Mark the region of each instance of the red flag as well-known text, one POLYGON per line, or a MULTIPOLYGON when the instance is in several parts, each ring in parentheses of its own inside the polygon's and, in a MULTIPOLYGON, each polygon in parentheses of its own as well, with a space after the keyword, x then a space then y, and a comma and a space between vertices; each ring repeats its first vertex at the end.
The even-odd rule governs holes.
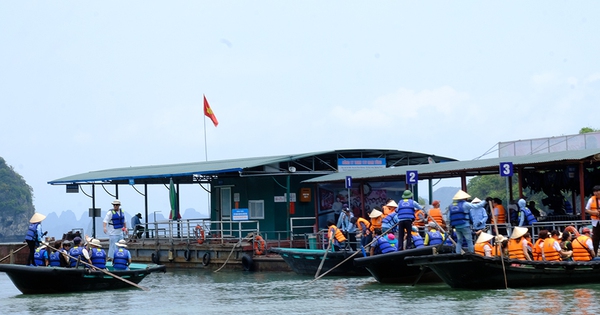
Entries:
POLYGON ((210 107, 208 102, 205 96, 203 94, 204 100, 204 112, 205 116, 209 117, 213 123, 215 127, 218 126, 218 121, 214 113, 210 107))

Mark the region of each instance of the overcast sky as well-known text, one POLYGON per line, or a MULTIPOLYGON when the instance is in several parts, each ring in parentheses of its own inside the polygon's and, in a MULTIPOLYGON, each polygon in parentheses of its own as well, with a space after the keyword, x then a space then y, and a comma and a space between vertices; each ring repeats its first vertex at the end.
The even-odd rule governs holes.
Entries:
MULTIPOLYGON (((66 194, 64 186, 48 186, 48 181, 89 171, 121 167, 205 161, 204 124, 201 95, 205 94, 220 124, 216 128, 206 119, 208 159, 213 160, 355 148, 399 149, 448 156, 463 160, 477 158, 502 141, 575 134, 584 126, 600 129, 597 114, 600 94, 600 4, 595 1, 505 1, 499 2, 439 1, 5 1, 0 2, 0 154, 34 189, 36 211, 44 213, 67 210, 84 213, 92 202, 82 194, 66 194)), ((135 213, 143 210, 143 198, 129 187, 119 189, 124 209, 135 213)), ((206 195, 197 187, 190 187, 181 209, 192 208, 206 212, 206 195)), ((151 210, 168 213, 168 191, 162 186, 150 192, 151 210)), ((113 198, 100 189, 97 207, 108 209, 113 198)), ((486 157, 498 157, 495 151, 486 157)))

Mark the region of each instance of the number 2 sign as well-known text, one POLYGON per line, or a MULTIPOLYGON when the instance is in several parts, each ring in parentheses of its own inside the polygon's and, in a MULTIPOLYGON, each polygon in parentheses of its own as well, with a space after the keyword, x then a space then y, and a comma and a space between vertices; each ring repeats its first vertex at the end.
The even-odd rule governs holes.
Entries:
POLYGON ((407 171, 406 174, 406 180, 407 184, 417 184, 418 180, 418 172, 416 171, 407 171))

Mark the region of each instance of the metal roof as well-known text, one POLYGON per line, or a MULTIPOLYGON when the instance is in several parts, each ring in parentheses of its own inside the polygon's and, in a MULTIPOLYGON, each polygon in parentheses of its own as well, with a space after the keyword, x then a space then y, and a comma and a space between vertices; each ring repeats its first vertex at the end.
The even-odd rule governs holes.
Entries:
POLYGON ((279 173, 288 175, 288 166, 295 166, 300 174, 312 174, 316 176, 337 171, 337 158, 376 157, 386 157, 387 166, 426 163, 429 157, 438 162, 452 160, 451 158, 415 152, 383 149, 371 150, 367 149, 343 150, 324 151, 291 155, 284 155, 264 157, 257 157, 175 164, 127 167, 102 170, 73 175, 53 180, 47 183, 54 185, 59 184, 126 183, 133 179, 137 183, 163 183, 165 178, 177 178, 177 183, 191 183, 195 181, 194 175, 212 176, 217 174, 221 176, 228 175, 235 176, 279 173))
POLYGON ((460 177, 461 175, 472 176, 488 174, 499 174, 499 166, 501 162, 512 162, 514 166, 526 166, 554 164, 565 164, 587 160, 591 162, 600 162, 600 149, 587 149, 585 150, 578 150, 519 156, 503 157, 487 159, 464 161, 455 161, 431 164, 413 165, 381 169, 340 172, 313 178, 303 181, 306 183, 319 183, 341 181, 345 180, 346 176, 352 176, 353 179, 379 179, 405 177, 408 170, 417 171, 419 175, 419 179, 436 178, 447 178, 460 177))

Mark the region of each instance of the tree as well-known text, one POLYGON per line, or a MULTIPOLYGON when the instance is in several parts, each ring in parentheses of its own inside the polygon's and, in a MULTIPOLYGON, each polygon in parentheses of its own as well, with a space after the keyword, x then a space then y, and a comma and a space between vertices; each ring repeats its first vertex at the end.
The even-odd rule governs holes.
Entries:
POLYGON ((583 134, 588 133, 600 131, 599 129, 594 129, 590 127, 582 127, 579 132, 579 134, 583 134))

